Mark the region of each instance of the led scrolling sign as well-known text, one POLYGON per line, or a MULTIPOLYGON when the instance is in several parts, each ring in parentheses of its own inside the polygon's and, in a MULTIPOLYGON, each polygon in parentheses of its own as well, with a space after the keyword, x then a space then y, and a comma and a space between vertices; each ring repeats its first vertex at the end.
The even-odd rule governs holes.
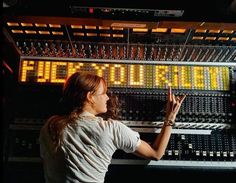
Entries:
POLYGON ((119 64, 115 63, 106 63, 84 62, 56 61, 26 60, 21 60, 19 80, 20 82, 39 83, 64 83, 66 78, 75 72, 88 72, 97 74, 105 78, 109 87, 150 88, 166 89, 170 84, 173 88, 180 89, 188 89, 211 90, 229 90, 229 71, 227 67, 187 66, 166 65, 136 64, 123 63, 119 64))

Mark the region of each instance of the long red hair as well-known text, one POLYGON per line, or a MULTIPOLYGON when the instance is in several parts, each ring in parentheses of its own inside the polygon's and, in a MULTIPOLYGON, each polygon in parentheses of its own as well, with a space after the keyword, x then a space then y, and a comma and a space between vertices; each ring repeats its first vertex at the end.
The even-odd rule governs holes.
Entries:
POLYGON ((63 93, 62 102, 64 106, 62 107, 66 110, 63 115, 55 115, 49 118, 47 122, 48 124, 48 132, 55 147, 55 150, 59 147, 61 140, 63 136, 63 131, 67 125, 71 123, 75 123, 76 119, 78 118, 82 111, 86 100, 87 93, 89 92, 93 93, 97 90, 100 83, 101 82, 103 83, 105 87, 103 88, 107 89, 106 83, 104 79, 101 77, 96 75, 76 72, 77 73, 72 74, 66 81, 63 88, 63 93))

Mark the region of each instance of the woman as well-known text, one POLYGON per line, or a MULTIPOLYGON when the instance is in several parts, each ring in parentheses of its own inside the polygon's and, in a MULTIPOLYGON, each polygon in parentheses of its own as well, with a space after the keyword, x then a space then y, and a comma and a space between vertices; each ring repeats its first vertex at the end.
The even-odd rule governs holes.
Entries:
POLYGON ((107 113, 107 103, 109 99, 106 93, 107 87, 104 79, 96 75, 77 73, 72 74, 65 83, 63 90, 63 101, 67 110, 64 115, 58 116, 52 116, 45 124, 41 130, 40 135, 40 150, 44 165, 45 178, 47 183, 92 182, 103 182, 114 152, 118 149, 120 149, 128 153, 133 153, 146 159, 159 160, 162 158, 169 140, 176 116, 183 101, 186 96, 176 97, 172 94, 170 87, 168 90, 168 99, 165 120, 161 131, 152 146, 140 139, 139 133, 134 131, 120 122, 113 119, 105 120, 97 115, 107 113))

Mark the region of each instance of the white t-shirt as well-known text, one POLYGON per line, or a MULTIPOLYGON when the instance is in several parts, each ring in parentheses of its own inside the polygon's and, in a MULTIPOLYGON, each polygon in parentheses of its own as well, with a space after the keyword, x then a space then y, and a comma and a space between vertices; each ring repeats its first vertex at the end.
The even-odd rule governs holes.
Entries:
POLYGON ((134 131, 119 121, 111 120, 106 121, 87 112, 83 112, 75 123, 67 125, 64 131, 63 140, 60 147, 56 153, 52 153, 52 144, 47 131, 47 123, 42 129, 40 135, 40 148, 41 156, 44 161, 44 166, 45 178, 47 183, 56 183, 99 182, 104 182, 105 175, 111 162, 112 156, 117 149, 121 149, 128 153, 134 152, 140 143, 140 138, 139 133, 134 131))

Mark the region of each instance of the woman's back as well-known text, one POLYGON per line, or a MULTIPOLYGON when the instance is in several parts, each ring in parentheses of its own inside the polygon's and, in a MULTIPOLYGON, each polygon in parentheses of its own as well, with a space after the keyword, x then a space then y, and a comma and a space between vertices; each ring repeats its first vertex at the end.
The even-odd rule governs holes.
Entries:
MULTIPOLYGON (((77 123, 68 124, 64 130, 63 139, 57 153, 55 153, 55 156, 52 160, 48 153, 42 155, 44 159, 49 159, 46 166, 52 171, 47 173, 55 174, 60 171, 63 176, 64 175, 66 180, 74 182, 104 182, 104 178, 111 160, 113 153, 118 149, 122 149, 129 153, 134 151, 139 139, 139 134, 131 130, 118 121, 104 121, 101 117, 97 117, 93 116, 89 113, 84 112, 80 116, 76 122, 77 123), (64 169, 64 173, 62 172, 64 169)), ((49 179, 52 175, 48 175, 45 179, 49 179)), ((41 142, 41 145, 49 143, 41 142)), ((50 147, 46 146, 42 149, 50 147)), ((48 148, 46 151, 50 151, 48 148)), ((40 138, 43 140, 43 137, 40 138)))

